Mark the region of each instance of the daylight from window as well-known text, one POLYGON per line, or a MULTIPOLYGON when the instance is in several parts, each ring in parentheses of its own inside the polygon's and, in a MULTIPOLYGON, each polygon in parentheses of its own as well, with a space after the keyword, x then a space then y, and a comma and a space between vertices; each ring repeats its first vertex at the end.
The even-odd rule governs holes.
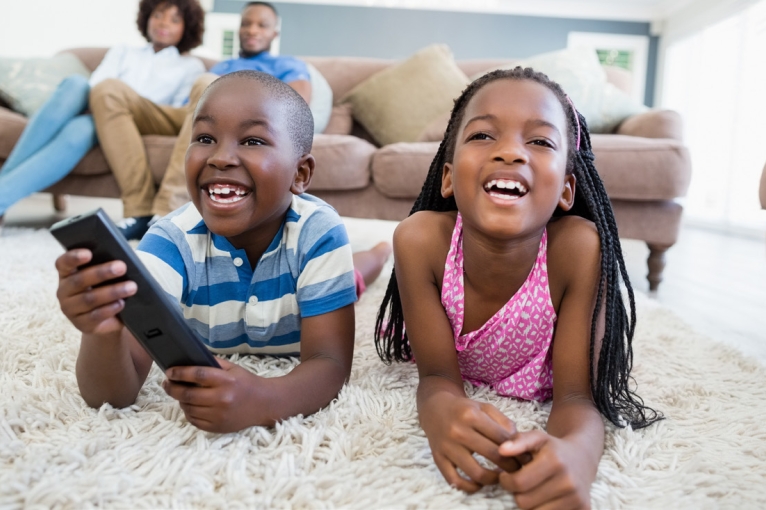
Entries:
POLYGON ((662 94, 662 107, 679 111, 684 119, 685 140, 692 157, 692 180, 689 192, 684 202, 686 219, 691 222, 720 226, 732 230, 762 231, 766 223, 766 211, 762 211, 758 199, 759 179, 766 161, 766 96, 763 92, 766 81, 766 1, 762 1, 743 12, 671 45, 667 52, 662 94))

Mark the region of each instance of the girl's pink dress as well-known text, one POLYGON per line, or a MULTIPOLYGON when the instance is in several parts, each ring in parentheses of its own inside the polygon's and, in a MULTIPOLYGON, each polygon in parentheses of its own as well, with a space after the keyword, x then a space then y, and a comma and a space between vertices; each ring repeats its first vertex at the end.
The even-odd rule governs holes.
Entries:
POLYGON ((547 229, 543 234, 534 266, 526 280, 512 298, 478 330, 461 335, 464 321, 464 290, 462 216, 458 213, 445 268, 441 296, 441 300, 453 329, 460 370, 464 379, 478 385, 490 385, 501 395, 540 401, 549 399, 552 395, 552 367, 551 348, 554 329, 557 317, 551 300, 547 270, 547 229))

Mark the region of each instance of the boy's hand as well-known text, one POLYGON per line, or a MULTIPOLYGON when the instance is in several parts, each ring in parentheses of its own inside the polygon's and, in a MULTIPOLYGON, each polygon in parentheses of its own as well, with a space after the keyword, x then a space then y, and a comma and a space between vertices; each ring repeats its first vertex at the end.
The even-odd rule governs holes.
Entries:
POLYGON ((257 402, 254 402, 255 394, 254 388, 259 384, 261 378, 234 363, 218 358, 221 369, 209 367, 173 367, 166 371, 167 378, 163 383, 163 387, 167 394, 178 401, 188 421, 198 428, 206 431, 223 433, 238 431, 259 422, 258 414, 266 415, 265 410, 258 408, 257 402))
POLYGON ((470 399, 442 393, 431 398, 428 407, 431 411, 425 413, 421 412, 421 424, 428 438, 436 465, 449 484, 470 493, 476 492, 483 486, 497 483, 499 472, 481 466, 472 455, 478 453, 506 471, 516 471, 520 465, 515 459, 501 456, 498 449, 499 445, 515 436, 516 432, 515 423, 490 404, 476 402, 470 399), (458 467, 471 479, 466 479, 457 472, 458 467))
POLYGON ((501 444, 499 450, 500 454, 506 456, 519 456, 525 453, 532 455, 532 460, 514 473, 502 472, 499 479, 501 486, 513 494, 517 505, 522 509, 541 508, 590 508, 590 496, 589 491, 595 475, 591 476, 589 465, 583 463, 582 456, 574 446, 565 440, 551 436, 542 431, 519 432, 512 440, 501 444))
POLYGON ((56 294, 62 311, 75 327, 83 333, 101 335, 115 333, 122 330, 123 324, 116 316, 124 307, 124 299, 135 294, 138 286, 131 281, 117 283, 96 288, 94 286, 126 274, 127 267, 123 261, 113 261, 79 270, 78 267, 90 261, 93 253, 86 249, 79 249, 66 252, 56 259, 56 268, 59 274, 59 286, 56 294))

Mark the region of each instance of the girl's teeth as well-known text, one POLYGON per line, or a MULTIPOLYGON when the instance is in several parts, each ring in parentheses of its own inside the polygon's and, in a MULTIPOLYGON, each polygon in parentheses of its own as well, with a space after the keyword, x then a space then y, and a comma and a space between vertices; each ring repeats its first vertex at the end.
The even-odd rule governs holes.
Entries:
POLYGON ((502 193, 490 192, 490 196, 500 198, 509 201, 516 200, 520 198, 520 196, 518 195, 510 195, 502 193))

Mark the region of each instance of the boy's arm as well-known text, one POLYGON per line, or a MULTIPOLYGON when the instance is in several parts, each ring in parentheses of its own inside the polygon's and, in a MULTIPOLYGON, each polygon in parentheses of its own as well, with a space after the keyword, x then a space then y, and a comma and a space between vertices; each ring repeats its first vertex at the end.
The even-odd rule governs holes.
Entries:
POLYGON ((394 237, 395 268, 408 338, 418 367, 419 379, 417 402, 421 425, 428 438, 435 462, 446 480, 453 486, 468 492, 475 492, 483 486, 497 482, 497 473, 482 467, 473 457, 474 451, 510 470, 516 467, 515 459, 502 459, 498 452, 498 445, 515 434, 515 424, 494 407, 470 400, 466 396, 456 354, 453 331, 441 302, 441 292, 434 272, 443 268, 448 247, 443 238, 449 239, 454 221, 444 222, 446 216, 431 212, 416 214, 403 221, 396 229, 394 237), (461 468, 471 479, 463 478, 456 469, 461 468))
POLYGON ((350 373, 354 340, 354 305, 350 304, 334 311, 303 319, 301 325, 301 363, 286 376, 266 378, 255 375, 244 368, 222 359, 218 360, 223 370, 206 367, 172 367, 166 372, 168 379, 163 384, 165 391, 179 402, 188 420, 197 427, 212 432, 233 432, 255 425, 270 426, 280 420, 300 414, 312 414, 326 405, 337 395, 350 373))
POLYGON ((71 250, 60 256, 55 262, 59 275, 59 286, 57 294, 62 311, 77 329, 83 333, 76 366, 76 375, 81 393, 85 401, 92 407, 98 407, 107 402, 116 407, 124 407, 133 403, 151 367, 151 359, 118 319, 117 314, 124 308, 124 300, 136 292, 135 282, 122 282, 99 287, 97 285, 124 274, 127 268, 122 261, 114 261, 79 270, 79 266, 91 260, 93 254, 88 250, 71 250))
POLYGON ((122 408, 133 404, 151 368, 152 359, 128 330, 123 326, 121 332, 115 332, 108 335, 98 335, 83 333, 76 365, 76 376, 81 394, 86 403, 92 407, 99 407, 104 403, 109 403, 114 407, 122 408))
POLYGON ((264 379, 259 400, 264 403, 263 424, 271 425, 277 421, 300 414, 309 415, 321 409, 334 399, 350 375, 354 346, 355 324, 354 304, 350 304, 334 311, 311 317, 303 318, 301 322, 301 363, 287 375, 278 378, 264 379))
MULTIPOLYGON (((563 286, 553 342, 553 403, 547 426, 547 433, 536 431, 520 433, 513 441, 502 445, 500 452, 506 455, 519 455, 525 452, 532 454, 532 461, 516 473, 504 474, 500 477, 501 484, 515 495, 517 504, 524 508, 555 502, 578 506, 587 505, 590 500, 589 492, 596 475, 599 461, 603 453, 604 427, 602 418, 593 401, 590 385, 590 331, 600 275, 600 242, 594 224, 578 218, 567 218, 553 224, 548 231, 559 229, 559 241, 549 245, 549 267, 552 293, 556 284, 563 286), (554 284, 553 272, 559 275, 554 284)), ((604 337, 604 308, 602 303, 596 334, 597 340, 604 337)), ((594 348, 597 357, 600 347, 598 341, 594 348)))

